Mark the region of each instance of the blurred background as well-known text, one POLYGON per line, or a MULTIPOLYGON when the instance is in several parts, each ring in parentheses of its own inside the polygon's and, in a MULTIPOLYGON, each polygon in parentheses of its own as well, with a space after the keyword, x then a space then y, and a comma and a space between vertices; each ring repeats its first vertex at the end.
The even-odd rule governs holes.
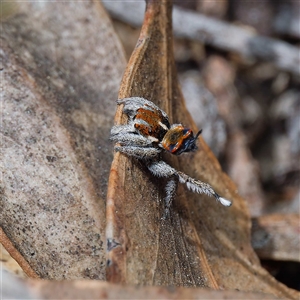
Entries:
MULTIPOLYGON (((187 107, 198 127, 203 129, 203 137, 221 163, 223 170, 234 180, 240 193, 247 202, 253 223, 252 234, 252 243, 265 268, 280 281, 292 288, 300 290, 300 236, 299 219, 300 197, 299 173, 300 141, 300 53, 299 49, 300 33, 300 1, 257 1, 215 0, 176 1, 173 12, 174 44, 174 51, 180 83, 187 107)), ((108 11, 129 59, 138 39, 145 8, 145 1, 123 2, 106 1, 102 3, 108 11)))

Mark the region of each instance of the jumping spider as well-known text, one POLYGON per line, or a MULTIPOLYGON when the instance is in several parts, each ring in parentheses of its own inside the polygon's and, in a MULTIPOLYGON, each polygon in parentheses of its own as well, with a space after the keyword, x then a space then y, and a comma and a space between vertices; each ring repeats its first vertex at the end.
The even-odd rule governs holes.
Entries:
POLYGON ((114 149, 128 155, 136 158, 144 162, 147 167, 154 176, 168 178, 168 181, 165 188, 166 192, 165 201, 165 216, 168 215, 171 203, 175 195, 178 181, 186 185, 189 190, 200 194, 204 194, 215 197, 215 199, 225 206, 231 206, 231 201, 221 197, 216 193, 210 185, 199 180, 196 180, 181 172, 173 168, 165 162, 160 159, 160 153, 164 150, 176 155, 186 152, 197 150, 196 141, 201 132, 201 129, 195 136, 190 128, 185 128, 180 124, 174 124, 170 126, 167 114, 153 103, 151 101, 138 97, 131 97, 117 100, 118 105, 124 104, 123 112, 129 117, 127 125, 117 125, 112 127, 111 132, 111 140, 116 142, 114 149))

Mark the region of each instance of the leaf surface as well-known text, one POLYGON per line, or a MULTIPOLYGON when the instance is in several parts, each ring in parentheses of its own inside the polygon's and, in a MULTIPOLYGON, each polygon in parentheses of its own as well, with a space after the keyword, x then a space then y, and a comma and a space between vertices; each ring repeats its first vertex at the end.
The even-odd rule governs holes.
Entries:
POLYGON ((5 91, 1 100, 1 139, 2 143, 0 159, 2 176, 0 194, 0 224, 5 234, 1 234, 1 241, 5 246, 9 246, 10 252, 32 277, 32 272, 43 278, 56 279, 94 278, 105 279, 105 201, 108 175, 112 157, 109 135, 115 109, 114 101, 125 64, 123 51, 115 35, 106 13, 99 3, 88 1, 75 4, 71 2, 34 2, 18 3, 18 12, 2 24, 1 60, 3 65, 1 69, 1 82, 5 91), (24 261, 28 263, 32 269, 27 268, 24 261))

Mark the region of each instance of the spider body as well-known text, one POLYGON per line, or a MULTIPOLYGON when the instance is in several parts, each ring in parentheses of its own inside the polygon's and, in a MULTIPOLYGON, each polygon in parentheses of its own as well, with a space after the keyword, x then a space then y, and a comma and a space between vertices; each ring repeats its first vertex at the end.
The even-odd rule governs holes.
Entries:
POLYGON ((194 192, 215 197, 215 199, 225 206, 231 206, 231 201, 221 197, 214 191, 210 185, 199 180, 196 180, 181 172, 176 170, 160 159, 160 152, 166 151, 176 155, 186 152, 190 152, 197 149, 196 142, 198 137, 201 133, 201 129, 194 137, 193 131, 180 124, 176 124, 170 125, 168 117, 166 113, 150 101, 139 97, 131 97, 117 100, 118 105, 124 104, 123 112, 128 115, 128 124, 113 126, 111 133, 111 140, 116 141, 115 150, 143 161, 153 175, 160 177, 168 178, 168 182, 166 185, 166 190, 165 205, 166 203, 165 215, 169 214, 169 209, 173 198, 174 198, 178 181, 182 183, 186 184, 187 188, 194 192))

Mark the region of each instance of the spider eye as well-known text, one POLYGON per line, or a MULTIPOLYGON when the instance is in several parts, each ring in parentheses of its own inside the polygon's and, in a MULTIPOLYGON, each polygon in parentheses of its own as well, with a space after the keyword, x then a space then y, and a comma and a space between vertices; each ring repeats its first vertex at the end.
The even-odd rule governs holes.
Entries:
POLYGON ((196 138, 194 136, 192 130, 189 135, 185 137, 183 137, 180 147, 179 146, 175 154, 178 155, 184 152, 189 152, 193 151, 197 149, 196 142, 196 138))

